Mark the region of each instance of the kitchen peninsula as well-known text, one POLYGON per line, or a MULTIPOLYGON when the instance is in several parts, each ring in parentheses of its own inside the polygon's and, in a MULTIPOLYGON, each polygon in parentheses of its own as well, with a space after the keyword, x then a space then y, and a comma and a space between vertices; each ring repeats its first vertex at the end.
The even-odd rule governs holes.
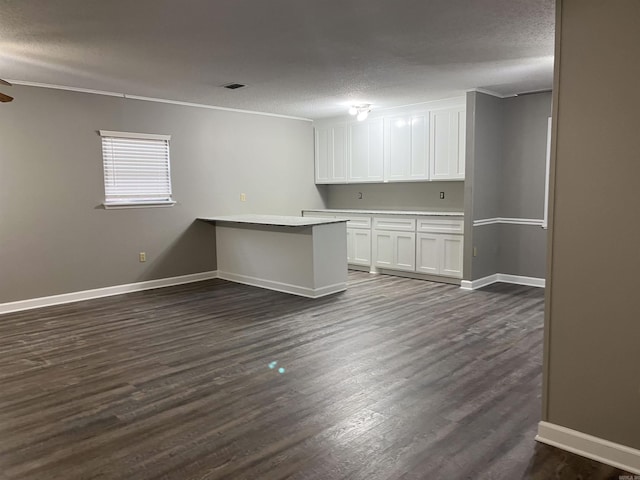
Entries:
POLYGON ((264 215, 233 215, 227 216, 199 217, 199 220, 214 224, 216 229, 216 247, 218 278, 311 298, 316 298, 346 290, 347 272, 346 219, 264 215))

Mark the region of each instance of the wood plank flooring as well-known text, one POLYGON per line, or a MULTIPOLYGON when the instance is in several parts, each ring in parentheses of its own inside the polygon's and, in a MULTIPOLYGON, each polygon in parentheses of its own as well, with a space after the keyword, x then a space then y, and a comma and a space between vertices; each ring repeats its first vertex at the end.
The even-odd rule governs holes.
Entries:
POLYGON ((216 280, 76 303, 0 316, 0 480, 29 479, 353 479, 587 479, 616 478, 624 472, 533 442, 540 411, 543 311, 543 289, 497 284, 477 292, 464 292, 455 286, 390 276, 349 272, 349 291, 326 298, 312 300, 216 280))

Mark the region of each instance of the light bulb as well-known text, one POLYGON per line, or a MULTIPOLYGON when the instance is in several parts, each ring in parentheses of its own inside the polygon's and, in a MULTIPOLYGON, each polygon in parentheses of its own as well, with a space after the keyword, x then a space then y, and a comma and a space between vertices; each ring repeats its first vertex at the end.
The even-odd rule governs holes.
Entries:
POLYGON ((356 115, 358 114, 358 110, 355 106, 351 106, 348 111, 350 115, 356 115))
POLYGON ((364 121, 368 116, 369 111, 367 110, 361 110, 357 115, 357 120, 360 121, 364 121))

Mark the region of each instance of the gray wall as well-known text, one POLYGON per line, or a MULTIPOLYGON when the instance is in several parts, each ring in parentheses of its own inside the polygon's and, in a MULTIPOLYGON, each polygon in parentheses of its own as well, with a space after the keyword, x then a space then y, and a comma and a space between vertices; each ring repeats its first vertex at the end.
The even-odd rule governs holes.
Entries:
POLYGON ((215 269, 214 232, 211 226, 193 220, 203 215, 251 212, 296 215, 303 208, 323 208, 325 204, 313 180, 313 136, 311 123, 303 121, 38 88, 13 86, 11 92, 15 101, 0 108, 0 270, 0 303, 5 302, 180 275, 215 269), (98 129, 171 134, 171 163, 174 197, 178 204, 171 208, 104 210, 100 206, 104 198, 101 146, 98 129), (138 263, 139 251, 147 252, 147 263, 138 263), (247 202, 239 202, 240 193, 246 193, 247 202))
MULTIPOLYGON (((511 218, 542 219, 544 215, 544 204, 548 119, 551 115, 552 94, 549 92, 519 96, 502 100, 504 107, 503 153, 501 169, 501 192, 500 217, 511 218)), ((544 278, 546 271, 546 231, 539 226, 502 224, 500 231, 500 258, 498 266, 499 273, 544 278)))
POLYGON ((501 186, 502 143, 504 124, 503 103, 499 98, 476 92, 469 92, 467 106, 473 113, 468 116, 468 131, 472 131, 470 144, 467 148, 465 185, 468 195, 465 207, 465 256, 464 277, 468 280, 473 280, 497 273, 499 241, 499 229, 497 225, 490 225, 479 227, 472 227, 472 220, 498 217, 500 212, 501 186), (472 256, 473 246, 477 251, 477 257, 472 256))
POLYGON ((464 182, 457 181, 453 182, 411 182, 401 183, 345 185, 328 185, 327 202, 328 208, 367 209, 389 209, 427 211, 463 211, 464 205, 464 182), (445 198, 441 200, 439 196, 440 192, 445 192, 445 198), (358 193, 362 193, 362 199, 358 199, 358 193))
POLYGON ((496 273, 536 277, 541 278, 545 277, 546 233, 538 226, 501 224, 472 227, 473 220, 501 217, 506 218, 543 219, 547 133, 547 120, 551 112, 551 93, 541 93, 502 99, 471 91, 468 96, 468 132, 466 192, 465 279, 474 280, 496 273), (473 245, 477 250, 477 257, 472 256, 473 245))
MULTIPOLYGON (((498 229, 499 241, 499 251, 497 267, 498 273, 532 277, 545 279, 546 273, 546 253, 547 231, 539 226, 500 224, 498 229)), ((490 228, 487 226, 475 228, 490 228)))
POLYGON ((552 157, 555 189, 552 197, 549 271, 547 294, 544 420, 640 450, 640 351, 637 346, 640 335, 640 305, 637 292, 637 276, 640 269, 640 225, 637 221, 640 203, 638 180, 640 176, 638 121, 640 62, 637 48, 640 43, 640 3, 636 0, 605 2, 594 0, 562 0, 557 3, 560 15, 556 25, 558 38, 555 76, 557 101, 554 105, 554 153, 552 157))
POLYGON ((538 219, 543 218, 544 202, 548 119, 551 115, 552 92, 547 92, 503 99, 504 110, 503 145, 503 161, 501 167, 501 199, 500 212, 502 217, 538 219))

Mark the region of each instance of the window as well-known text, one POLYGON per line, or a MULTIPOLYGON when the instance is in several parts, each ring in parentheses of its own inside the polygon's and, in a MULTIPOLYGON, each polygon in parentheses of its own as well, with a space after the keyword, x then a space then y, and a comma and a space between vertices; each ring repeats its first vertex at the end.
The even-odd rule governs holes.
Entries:
POLYGON ((145 206, 169 206, 176 203, 172 200, 169 148, 170 136, 164 135, 144 134, 108 131, 101 130, 104 172, 105 198, 104 207, 109 208, 145 206))

